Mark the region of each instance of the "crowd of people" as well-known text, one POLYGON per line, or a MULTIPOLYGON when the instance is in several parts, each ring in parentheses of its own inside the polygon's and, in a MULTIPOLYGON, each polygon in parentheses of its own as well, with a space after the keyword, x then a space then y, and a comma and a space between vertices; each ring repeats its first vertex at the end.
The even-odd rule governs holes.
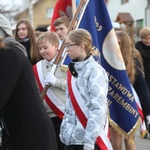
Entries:
MULTIPOLYGON (((14 35, 10 23, 4 15, 0 14, 0 85, 0 128, 2 141, 0 149, 3 150, 101 150, 101 147, 96 143, 100 135, 101 131, 105 129, 109 114, 107 98, 109 83, 107 73, 100 63, 96 62, 93 55, 92 38, 89 32, 84 29, 79 29, 73 30, 68 33, 68 28, 71 21, 68 17, 64 16, 57 19, 54 21, 55 32, 45 30, 43 31, 34 30, 28 19, 20 19, 17 23, 14 35), (65 51, 71 60, 66 71, 62 70, 61 66, 63 59, 57 57, 61 46, 65 39, 65 51), (41 96, 45 86, 49 87, 43 99, 41 96), (59 59, 58 64, 54 63, 59 59)), ((122 30, 116 32, 118 42, 126 68, 128 77, 138 96, 143 110, 147 128, 150 124, 150 70, 149 66, 150 56, 150 27, 144 27, 140 32, 140 41, 134 44, 128 34, 122 30)), ((115 128, 110 127, 110 138, 111 144, 114 150, 122 150, 122 135, 117 132, 115 128)), ((133 143, 131 144, 128 139, 124 139, 126 150, 136 150, 135 135, 132 136, 133 143)))

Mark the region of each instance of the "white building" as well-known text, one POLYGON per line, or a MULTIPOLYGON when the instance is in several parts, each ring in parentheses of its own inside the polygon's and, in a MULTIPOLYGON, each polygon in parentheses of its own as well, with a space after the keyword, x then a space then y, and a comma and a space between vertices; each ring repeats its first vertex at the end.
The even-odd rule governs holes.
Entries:
POLYGON ((123 23, 124 19, 126 20, 125 24, 128 23, 126 24, 130 23, 132 17, 134 26, 141 28, 145 26, 150 26, 150 0, 107 0, 107 6, 110 17, 113 23, 114 22, 119 22, 120 24, 123 23), (121 13, 120 15, 118 14, 121 13), (128 21, 129 18, 129 23, 128 21), (118 20, 117 18, 118 16, 118 20), (129 14, 126 14, 127 13, 129 14))

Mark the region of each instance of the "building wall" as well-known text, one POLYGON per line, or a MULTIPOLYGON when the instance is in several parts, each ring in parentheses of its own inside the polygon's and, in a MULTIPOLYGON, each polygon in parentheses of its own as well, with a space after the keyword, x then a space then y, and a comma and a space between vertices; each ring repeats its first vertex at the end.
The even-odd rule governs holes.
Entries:
POLYGON ((18 14, 15 18, 16 21, 18 21, 23 18, 25 18, 29 19, 28 14, 28 9, 27 9, 21 13, 18 14))
MULTIPOLYGON (((51 18, 47 18, 46 15, 47 8, 54 8, 56 1, 57 0, 40 0, 34 4, 33 7, 33 28, 34 30, 37 26, 44 25, 49 25, 51 20, 51 18)), ((24 18, 30 19, 29 13, 29 9, 27 9, 22 12, 23 13, 18 14, 15 18, 17 21, 23 18, 24 18)))
MULTIPOLYGON (((150 2, 149 2, 149 6, 146 8, 146 12, 145 13, 147 14, 145 15, 147 19, 146 19, 146 26, 149 26, 150 27, 150 2)), ((150 1, 150 0, 149 0, 150 1)))
POLYGON ((34 28, 35 28, 40 25, 50 25, 51 19, 52 18, 48 18, 46 17, 47 9, 48 8, 54 8, 56 1, 57 0, 42 0, 38 2, 34 5, 34 28))
POLYGON ((107 6, 110 17, 112 21, 115 21, 119 12, 129 12, 133 18, 136 23, 136 20, 144 19, 144 24, 145 22, 145 10, 147 6, 147 0, 129 0, 129 2, 124 4, 121 4, 121 0, 108 0, 107 6))

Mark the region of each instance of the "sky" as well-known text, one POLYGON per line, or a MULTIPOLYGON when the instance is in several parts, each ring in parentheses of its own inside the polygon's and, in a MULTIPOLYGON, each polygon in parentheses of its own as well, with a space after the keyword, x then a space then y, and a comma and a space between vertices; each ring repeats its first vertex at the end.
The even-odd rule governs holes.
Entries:
POLYGON ((27 8, 29 1, 31 2, 32 1, 32 3, 36 3, 34 2, 39 1, 37 0, 0 0, 0 12, 2 13, 10 20, 11 24, 15 24, 16 20, 14 20, 14 16, 17 14, 19 13, 17 12, 22 12, 23 10, 27 8), (7 10, 7 14, 6 12, 7 10))
POLYGON ((4 8, 1 10, 9 10, 13 11, 14 10, 19 9, 25 5, 23 5, 24 1, 25 0, 0 0, 0 8, 4 8))
MULTIPOLYGON (((1 0, 0 1, 1 1, 0 4, 4 3, 5 4, 14 5, 12 4, 19 5, 20 5, 24 2, 26 2, 26 4, 29 0, 3 0, 5 1, 1 0)), ((34 2, 38 0, 30 0, 30 1, 34 2)))
POLYGON ((1 13, 3 13, 10 21, 12 25, 15 21, 14 18, 14 16, 18 13, 16 12, 20 12, 22 9, 23 11, 23 9, 26 5, 23 3, 26 1, 26 4, 28 0, 4 0, 0 0, 0 9, 1 13), (7 10, 7 14, 6 12, 7 10), (9 11, 11 12, 8 12, 9 11))
POLYGON ((33 1, 31 2, 33 3, 38 0, 0 0, 0 9, 2 5, 3 6, 7 9, 13 9, 17 8, 21 9, 26 5, 27 5, 29 1, 33 1))

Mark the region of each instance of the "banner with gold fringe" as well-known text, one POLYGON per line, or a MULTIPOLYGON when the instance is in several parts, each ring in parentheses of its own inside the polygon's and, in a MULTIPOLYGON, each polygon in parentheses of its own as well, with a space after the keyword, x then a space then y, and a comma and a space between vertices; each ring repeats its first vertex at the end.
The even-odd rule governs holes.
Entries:
POLYGON ((129 139, 130 138, 134 135, 139 123, 139 115, 138 110, 135 99, 130 84, 123 59, 118 44, 116 35, 111 23, 109 15, 107 10, 106 5, 104 0, 87 0, 83 11, 80 17, 77 28, 83 28, 87 30, 91 33, 93 40, 93 45, 99 50, 101 58, 101 63, 103 67, 104 67, 108 74, 109 81, 108 100, 109 109, 110 115, 110 125, 120 132, 124 137, 129 139))

